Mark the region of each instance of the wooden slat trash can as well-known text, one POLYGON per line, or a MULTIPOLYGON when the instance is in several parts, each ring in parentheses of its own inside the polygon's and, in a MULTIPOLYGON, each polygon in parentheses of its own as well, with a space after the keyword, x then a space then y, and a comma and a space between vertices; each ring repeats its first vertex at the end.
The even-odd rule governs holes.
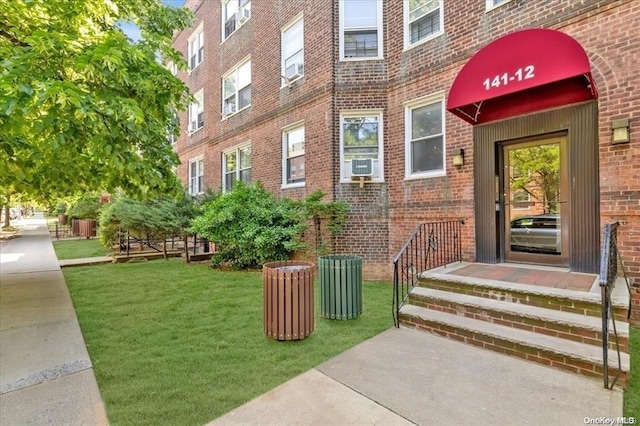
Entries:
POLYGON ((88 219, 79 219, 74 221, 74 230, 77 222, 77 235, 88 238, 97 236, 96 227, 97 229, 97 221, 88 219))
POLYGON ((299 261, 281 261, 279 262, 271 262, 263 265, 264 319, 264 332, 267 337, 278 340, 300 340, 310 335, 314 329, 314 290, 313 286, 315 265, 311 262, 299 261))
POLYGON ((318 262, 321 306, 321 314, 324 318, 346 320, 356 318, 362 313, 362 257, 350 255, 330 255, 320 257, 318 262))

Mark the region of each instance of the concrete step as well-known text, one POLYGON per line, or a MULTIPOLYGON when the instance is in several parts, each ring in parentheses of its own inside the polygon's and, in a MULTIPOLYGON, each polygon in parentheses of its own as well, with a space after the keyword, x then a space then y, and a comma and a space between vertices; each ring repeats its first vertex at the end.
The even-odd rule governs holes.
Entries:
MULTIPOLYGON (((592 377, 603 378, 603 358, 602 349, 596 346, 536 333, 529 331, 433 310, 409 304, 402 307, 400 313, 400 323, 407 326, 423 329, 439 335, 538 363, 567 371, 592 377)), ((629 355, 621 352, 621 371, 617 383, 626 388, 630 363, 629 355)), ((609 378, 613 379, 617 373, 617 352, 609 349, 608 354, 609 378)))
MULTIPOLYGON (((409 297, 409 303, 417 306, 511 327, 601 347, 602 341, 602 321, 600 317, 582 315, 534 306, 508 302, 421 287, 415 287, 409 297)), ((621 351, 628 353, 629 323, 616 320, 616 328, 621 351)), ((610 349, 616 348, 613 333, 610 340, 610 349)), ((611 321, 609 329, 613 331, 613 325, 611 321)))
MULTIPOLYGON (((597 317, 601 317, 601 296, 599 292, 584 292, 508 282, 449 274, 441 273, 437 271, 429 271, 421 274, 417 286, 443 291, 458 293, 491 299, 528 305, 597 317)), ((612 310, 617 321, 627 321, 628 297, 612 297, 612 310)))

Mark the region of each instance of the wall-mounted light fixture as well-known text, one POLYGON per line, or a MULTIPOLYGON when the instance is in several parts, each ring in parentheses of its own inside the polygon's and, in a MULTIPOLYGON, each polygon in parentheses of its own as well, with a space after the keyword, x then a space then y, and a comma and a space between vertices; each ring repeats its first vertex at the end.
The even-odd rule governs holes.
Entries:
POLYGON ((453 165, 457 166, 461 166, 464 165, 464 150, 460 148, 456 149, 453 149, 451 152, 453 165))
POLYGON ((617 144, 626 143, 630 142, 630 132, 629 119, 620 119, 612 122, 612 137, 611 144, 617 144))

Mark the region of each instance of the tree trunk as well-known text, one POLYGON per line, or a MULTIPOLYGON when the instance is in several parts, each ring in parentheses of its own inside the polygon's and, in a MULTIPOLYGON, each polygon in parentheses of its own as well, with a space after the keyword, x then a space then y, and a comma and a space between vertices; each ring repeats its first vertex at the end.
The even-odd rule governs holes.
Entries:
POLYGON ((189 253, 188 246, 188 236, 184 236, 184 250, 186 263, 190 263, 189 253))
POLYGON ((163 249, 164 259, 166 260, 168 259, 167 248, 166 237, 163 242, 163 249))
POLYGON ((10 196, 9 194, 6 198, 6 204, 3 211, 5 216, 4 217, 4 227, 9 227, 10 225, 10 204, 11 206, 10 200, 10 196))

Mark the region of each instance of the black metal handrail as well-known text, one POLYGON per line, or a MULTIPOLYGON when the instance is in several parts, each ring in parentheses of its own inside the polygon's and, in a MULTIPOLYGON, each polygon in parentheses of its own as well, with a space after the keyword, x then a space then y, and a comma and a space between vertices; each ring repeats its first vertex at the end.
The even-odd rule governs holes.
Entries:
POLYGON ((393 261, 394 271, 392 312, 395 326, 399 328, 399 312, 422 272, 462 260, 462 252, 460 238, 461 225, 465 224, 463 220, 451 220, 419 224, 393 261))
MULTIPOLYGON (((600 274, 599 283, 601 288, 602 320, 603 373, 604 385, 606 389, 612 389, 619 377, 621 370, 621 358, 617 330, 615 320, 615 316, 612 312, 611 296, 618 274, 618 270, 619 256, 617 244, 617 231, 619 226, 619 222, 605 223, 601 254, 600 274), (609 319, 611 319, 615 340, 618 362, 618 369, 616 375, 611 383, 609 383, 608 353, 609 347, 609 319)), ((623 265, 620 265, 626 282, 628 291, 630 292, 629 283, 623 265)))

